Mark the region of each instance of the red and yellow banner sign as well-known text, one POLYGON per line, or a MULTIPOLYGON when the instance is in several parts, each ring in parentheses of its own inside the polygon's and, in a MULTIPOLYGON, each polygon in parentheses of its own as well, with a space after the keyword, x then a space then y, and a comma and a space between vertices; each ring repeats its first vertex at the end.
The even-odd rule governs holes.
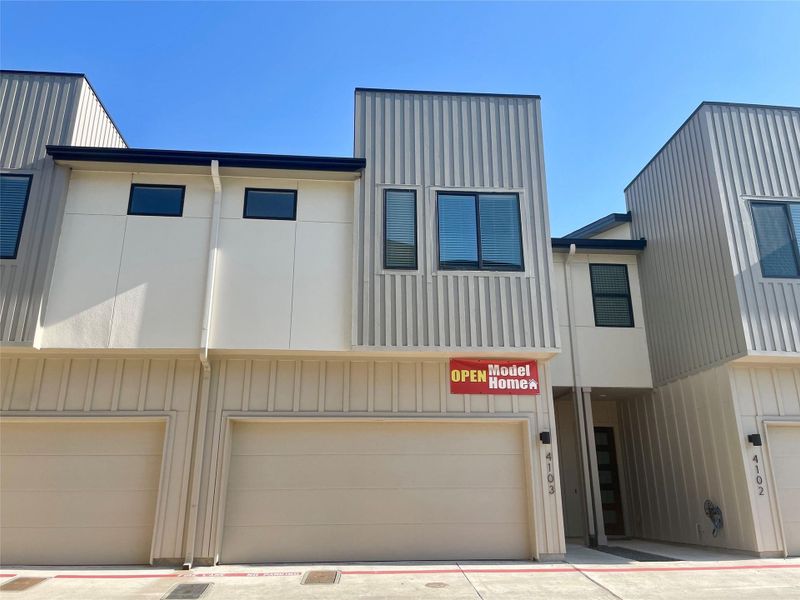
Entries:
POLYGON ((539 379, 537 362, 532 360, 467 359, 450 359, 450 392, 456 394, 507 395, 539 395, 539 379))

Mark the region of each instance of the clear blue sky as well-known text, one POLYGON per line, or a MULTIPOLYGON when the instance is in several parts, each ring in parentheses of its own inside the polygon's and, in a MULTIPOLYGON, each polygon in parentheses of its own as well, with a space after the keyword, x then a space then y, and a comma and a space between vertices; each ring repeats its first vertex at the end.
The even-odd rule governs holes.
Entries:
POLYGON ((353 87, 359 86, 538 94, 542 95, 546 162, 553 235, 561 235, 609 212, 624 210, 623 188, 703 99, 800 106, 800 3, 644 3, 380 4, 150 3, 1 3, 0 8, 0 66, 9 69, 56 70, 86 72, 131 146, 352 156, 353 87))

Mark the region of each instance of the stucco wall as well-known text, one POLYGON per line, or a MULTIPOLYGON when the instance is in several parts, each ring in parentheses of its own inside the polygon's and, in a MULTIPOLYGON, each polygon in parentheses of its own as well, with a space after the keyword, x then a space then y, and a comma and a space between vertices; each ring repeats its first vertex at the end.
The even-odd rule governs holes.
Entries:
MULTIPOLYGON (((606 387, 649 388, 652 384, 636 256, 607 254, 577 254, 570 260, 574 316, 578 355, 578 386, 606 387), (610 263, 627 265, 634 316, 634 328, 595 327, 589 268, 590 263, 610 263)), ((567 305, 567 293, 565 265, 566 254, 558 253, 554 255, 553 273, 554 297, 561 331, 562 351, 551 360, 553 381, 556 386, 573 386, 572 356, 567 305)))
MULTIPOLYGON (((37 335, 37 346, 44 348, 199 348, 206 279, 213 185, 209 175, 77 171, 72 173, 44 323, 37 335), (131 183, 186 185, 183 217, 177 218, 126 215, 131 183)), ((353 184, 349 182, 305 181, 258 178, 224 177, 218 261, 210 344, 212 348, 346 350, 350 348, 353 184), (297 221, 285 221, 242 218, 245 187, 292 189, 298 190, 297 221)))

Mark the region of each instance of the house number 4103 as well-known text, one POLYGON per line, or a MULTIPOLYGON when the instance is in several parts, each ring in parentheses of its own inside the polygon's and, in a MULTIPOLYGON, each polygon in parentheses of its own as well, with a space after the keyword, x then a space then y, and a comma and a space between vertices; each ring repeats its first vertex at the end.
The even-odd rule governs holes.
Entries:
POLYGON ((758 495, 765 495, 765 487, 762 466, 759 459, 758 454, 755 454, 752 459, 753 464, 755 473, 755 479, 756 487, 758 495))
POLYGON ((546 476, 548 492, 550 494, 555 494, 555 479, 552 462, 552 453, 547 451, 546 458, 546 462, 547 474, 546 476))

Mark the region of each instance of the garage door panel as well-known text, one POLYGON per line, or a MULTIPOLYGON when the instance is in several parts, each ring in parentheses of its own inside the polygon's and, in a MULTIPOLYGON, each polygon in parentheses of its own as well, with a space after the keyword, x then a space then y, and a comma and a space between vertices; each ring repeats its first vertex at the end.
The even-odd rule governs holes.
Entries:
POLYGON ((141 489, 152 484, 152 474, 154 469, 160 469, 161 455, 130 456, 105 456, 69 455, 65 456, 47 455, 24 456, 20 455, 3 456, 0 473, 0 488, 7 490, 20 489, 18 485, 24 485, 24 489, 49 490, 82 489, 112 490, 141 489), (35 479, 25 475, 34 471, 37 475, 35 479))
POLYGON ((519 454, 461 456, 457 455, 409 455, 405 454, 337 455, 320 455, 282 456, 263 456, 251 455, 232 457, 230 468, 231 489, 274 489, 320 487, 348 488, 359 487, 396 487, 399 480, 407 487, 441 487, 443 480, 467 478, 473 487, 507 487, 519 484, 519 474, 524 465, 523 457, 519 454), (422 460, 425 465, 424 469, 419 468, 422 460))
POLYGON ((312 490, 252 491, 235 494, 226 508, 229 516, 225 525, 238 526, 260 526, 278 524, 373 524, 434 523, 438 522, 472 524, 477 513, 487 523, 516 523, 523 527, 526 523, 526 507, 524 496, 518 488, 509 493, 509 489, 486 489, 394 490, 385 489, 361 490, 312 490))
POLYGON ((90 491, 32 492, 1 492, 0 499, 2 506, 0 513, 0 524, 3 528, 10 527, 56 527, 68 524, 73 527, 110 526, 126 527, 131 526, 152 526, 155 512, 154 490, 128 490, 109 492, 90 491))
POLYGON ((292 424, 284 429, 271 428, 268 435, 264 432, 265 423, 251 423, 241 422, 236 424, 237 434, 232 443, 232 455, 247 454, 274 454, 281 455, 298 453, 317 454, 355 453, 360 454, 426 454, 431 453, 472 454, 519 453, 519 436, 509 436, 508 425, 484 423, 479 427, 473 427, 472 435, 464 437, 462 423, 414 423, 412 434, 397 428, 397 423, 371 423, 369 429, 364 428, 364 423, 345 422, 292 424), (293 442, 300 434, 306 439, 302 450, 295 448, 293 442), (414 435, 413 443, 409 445, 409 435, 414 435))
POLYGON ((0 439, 0 451, 4 456, 18 454, 27 456, 56 454, 61 455, 96 455, 101 456, 137 454, 161 456, 163 441, 163 425, 158 423, 109 422, 105 423, 95 421, 71 423, 64 427, 54 427, 52 423, 20 422, 7 424, 3 429, 3 435, 0 439), (113 435, 114 443, 98 446, 95 439, 99 431, 113 435))
POLYGON ((780 479, 782 483, 782 487, 795 488, 800 489, 800 465, 797 460, 800 460, 800 450, 796 456, 781 456, 773 459, 773 467, 775 476, 780 479))
POLYGON ((513 559, 528 555, 528 543, 519 536, 519 525, 475 524, 468 528, 456 524, 422 525, 385 525, 281 527, 240 527, 226 528, 224 561, 229 563, 266 562, 309 562, 310 550, 335 553, 335 561, 363 561, 365 556, 375 561, 408 560, 413 553, 413 560, 437 560, 447 557, 451 560, 466 560, 474 558, 477 548, 483 558, 496 560, 513 559))
POLYGON ((0 563, 7 565, 94 565, 113 564, 117 565, 140 564, 149 560, 149 549, 152 533, 152 526, 129 528, 118 527, 100 528, 24 528, 4 529, 2 544, 0 548, 0 563))
POLYGON ((346 423, 235 422, 233 426, 221 553, 222 562, 239 562, 515 558, 530 558, 528 512, 522 427, 519 423, 452 422, 350 422, 346 423))
POLYGON ((790 425, 770 426, 768 432, 769 455, 771 459, 783 532, 787 551, 790 556, 800 556, 800 423, 790 425))
POLYGON ((165 426, 163 422, 97 420, 89 422, 42 419, 36 421, 0 423, 0 437, 3 451, 0 486, 0 557, 5 564, 141 564, 149 562, 151 541, 155 519, 165 426))

